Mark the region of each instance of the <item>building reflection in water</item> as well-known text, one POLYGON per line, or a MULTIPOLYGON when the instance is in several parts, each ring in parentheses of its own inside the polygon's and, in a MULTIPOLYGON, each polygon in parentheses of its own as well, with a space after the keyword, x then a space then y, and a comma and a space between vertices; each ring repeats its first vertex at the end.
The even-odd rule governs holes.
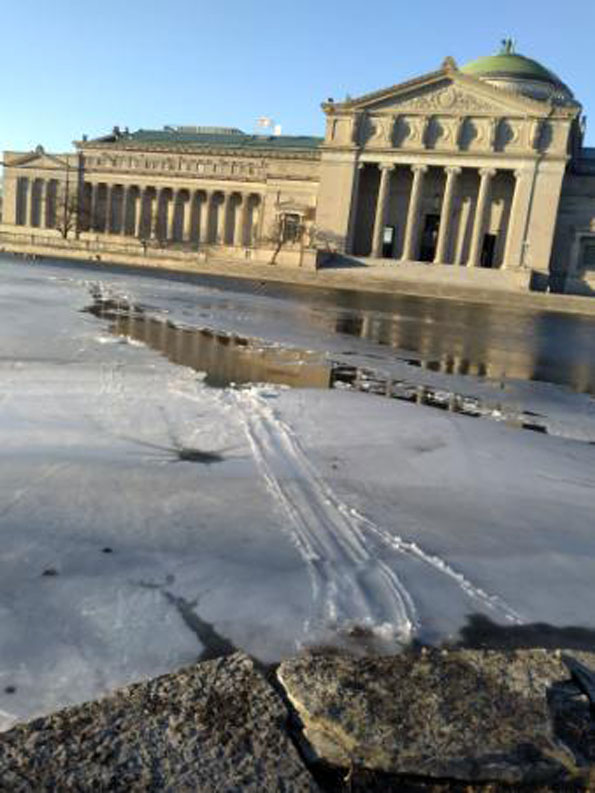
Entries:
POLYGON ((513 379, 546 381, 568 386, 576 391, 595 394, 595 322, 587 318, 539 312, 523 312, 477 305, 436 300, 409 303, 402 312, 391 314, 366 311, 344 311, 334 319, 334 332, 360 337, 381 345, 388 345, 399 351, 399 358, 432 371, 462 375, 474 375, 495 380, 513 379))
POLYGON ((112 332, 141 342, 166 356, 171 362, 190 367, 197 371, 206 373, 205 384, 215 387, 226 387, 232 384, 255 383, 264 382, 306 388, 329 388, 331 368, 322 355, 299 350, 258 346, 253 342, 243 338, 216 333, 205 329, 200 330, 181 328, 170 322, 147 316, 141 313, 119 313, 113 319, 112 332))
MULTIPOLYGON (((347 293, 338 314, 336 303, 331 310, 306 310, 309 323, 318 323, 337 333, 354 336, 396 349, 396 358, 428 370, 456 375, 473 375, 499 381, 506 379, 535 380, 565 385, 578 392, 595 394, 595 319, 549 312, 524 311, 441 300, 386 297, 374 294, 373 311, 365 300, 371 296, 347 293)), ((296 349, 266 346, 256 340, 216 333, 210 330, 181 328, 168 321, 149 316, 139 307, 104 299, 97 295, 94 304, 85 310, 112 323, 112 332, 143 342, 164 354, 173 362, 206 372, 206 384, 222 387, 232 384, 263 382, 301 387, 326 388, 331 385, 332 364, 322 354, 296 349)))

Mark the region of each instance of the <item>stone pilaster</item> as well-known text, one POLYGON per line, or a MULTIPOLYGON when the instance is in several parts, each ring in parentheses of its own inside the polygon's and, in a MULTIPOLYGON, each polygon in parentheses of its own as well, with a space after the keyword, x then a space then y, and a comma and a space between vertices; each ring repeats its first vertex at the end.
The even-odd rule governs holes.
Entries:
POLYGON ((526 170, 519 169, 514 171, 515 182, 507 233, 502 269, 520 267, 523 257, 523 247, 525 243, 525 235, 527 231, 527 226, 531 187, 530 183, 532 174, 526 170))
POLYGON ((346 244, 346 253, 354 254, 355 232, 357 220, 360 181, 362 171, 365 166, 365 163, 358 163, 354 171, 351 199, 351 203, 346 244))

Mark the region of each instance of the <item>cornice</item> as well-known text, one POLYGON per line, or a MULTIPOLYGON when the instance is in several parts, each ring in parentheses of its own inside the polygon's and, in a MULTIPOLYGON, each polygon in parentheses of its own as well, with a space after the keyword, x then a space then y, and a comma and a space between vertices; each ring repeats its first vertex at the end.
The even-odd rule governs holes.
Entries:
MULTIPOLYGON (((575 119, 583 108, 578 104, 570 106, 559 105, 546 100, 542 102, 506 89, 494 86, 474 76, 464 74, 448 62, 443 68, 420 76, 416 78, 375 91, 345 102, 324 102, 321 106, 325 113, 332 116, 342 114, 351 115, 358 112, 364 112, 370 104, 397 97, 448 80, 462 88, 466 88, 496 103, 509 104, 523 117, 534 117, 558 119, 575 119)), ((462 110, 461 115, 466 115, 462 110)))
POLYGON ((119 154, 126 154, 132 152, 139 153, 168 154, 172 156, 182 155, 227 156, 251 158, 290 159, 315 160, 320 159, 320 149, 281 149, 262 147, 252 147, 248 149, 243 147, 193 146, 186 145, 173 147, 166 145, 153 144, 149 145, 131 144, 122 144, 104 143, 106 144, 76 142, 75 144, 81 153, 95 152, 119 154))

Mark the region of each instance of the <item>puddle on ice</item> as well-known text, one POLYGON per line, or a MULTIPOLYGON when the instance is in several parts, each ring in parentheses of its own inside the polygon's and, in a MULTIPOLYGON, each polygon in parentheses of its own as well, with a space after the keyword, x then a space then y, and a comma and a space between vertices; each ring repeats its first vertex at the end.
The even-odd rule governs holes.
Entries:
POLYGON ((205 373, 205 383, 210 386, 224 388, 229 386, 261 382, 305 388, 329 388, 332 368, 321 353, 271 346, 257 340, 216 332, 208 328, 196 329, 177 326, 170 321, 149 315, 143 307, 113 300, 96 298, 94 304, 85 310, 93 315, 110 321, 110 331, 117 336, 143 343, 162 354, 172 362, 205 373))
MULTIPOLYGON (((109 323, 109 330, 115 336, 146 345, 162 354, 173 363, 189 367, 205 375, 204 384, 221 388, 259 383, 268 383, 300 388, 331 388, 350 389, 476 417, 505 421, 508 425, 547 434, 547 429, 537 414, 528 411, 503 413, 499 406, 488 405, 476 397, 401 379, 388 378, 370 368, 355 366, 330 360, 322 353, 299 349, 268 345, 264 341, 214 331, 208 328, 190 328, 177 325, 170 320, 153 315, 150 308, 92 293, 95 301, 83 310, 109 323)), ((401 359, 418 367, 422 364, 417 360, 401 359)))

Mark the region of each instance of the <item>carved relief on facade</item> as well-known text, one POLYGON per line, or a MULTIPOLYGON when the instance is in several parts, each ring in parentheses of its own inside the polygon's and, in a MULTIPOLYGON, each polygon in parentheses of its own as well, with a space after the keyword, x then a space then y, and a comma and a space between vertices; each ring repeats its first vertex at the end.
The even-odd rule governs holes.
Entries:
POLYGON ((433 90, 424 94, 397 99, 394 103, 401 111, 417 111, 434 113, 455 112, 493 112, 496 107, 480 98, 451 84, 439 90, 433 90))
POLYGON ((394 121, 391 117, 383 116, 366 116, 361 125, 361 130, 360 139, 363 145, 367 147, 388 147, 393 145, 392 140, 392 132, 394 121))
POLYGON ((475 147, 478 139, 479 133, 477 122, 470 118, 466 117, 461 120, 459 131, 459 146, 461 150, 466 151, 470 150, 475 147))
POLYGON ((523 142, 523 124, 521 121, 507 118, 502 118, 499 123, 496 135, 495 144, 495 150, 498 152, 505 152, 514 149, 522 148, 523 142))
POLYGON ((461 150, 468 151, 492 151, 494 138, 496 129, 493 119, 487 118, 467 117, 464 121, 460 132, 459 143, 461 150))
POLYGON ((427 118, 415 115, 404 115, 398 117, 395 123, 392 138, 392 145, 398 148, 413 149, 424 149, 427 124, 427 118))
POLYGON ((542 152, 558 150, 562 153, 565 147, 567 138, 566 134, 559 134, 563 133, 563 129, 560 125, 556 125, 545 120, 541 125, 539 138, 535 148, 542 152))
POLYGON ((393 146, 400 149, 404 144, 405 140, 410 136, 410 126, 406 116, 398 116, 395 120, 393 132, 393 146))
POLYGON ((429 118, 425 130, 425 146, 429 149, 444 149, 451 150, 457 147, 457 119, 444 115, 434 115, 429 118))

